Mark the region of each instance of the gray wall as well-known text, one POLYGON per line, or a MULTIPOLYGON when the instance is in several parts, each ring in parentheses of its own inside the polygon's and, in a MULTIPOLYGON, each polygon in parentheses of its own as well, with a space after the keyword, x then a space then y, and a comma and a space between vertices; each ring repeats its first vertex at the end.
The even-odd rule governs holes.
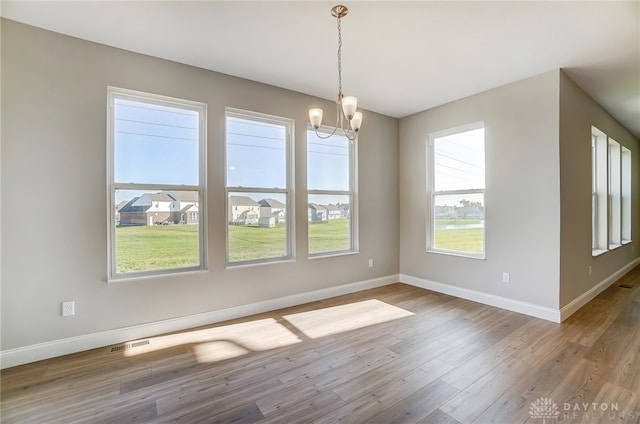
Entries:
POLYGON ((400 233, 401 247, 400 272, 405 275, 556 309, 558 305, 560 234, 560 188, 559 184, 558 107, 559 71, 554 71, 485 92, 402 119, 400 125, 400 233), (485 122, 486 192, 486 259, 482 260, 426 252, 427 229, 426 140, 431 133, 479 121, 485 122), (510 272, 511 284, 502 283, 502 272, 510 272))
POLYGON ((560 86, 560 146, 561 182, 561 240, 560 307, 564 306, 640 256, 637 240, 640 233, 640 142, 562 72, 560 86), (592 124, 632 151, 632 238, 636 241, 595 258, 591 254, 591 130, 592 124), (592 272, 589 276, 589 266, 592 272))
POLYGON ((316 105, 331 111, 335 103, 270 86, 72 38, 3 19, 2 26, 2 350, 107 330, 212 311, 399 273, 398 200, 398 120, 366 111, 359 146, 360 254, 312 260, 307 259, 306 154, 307 109, 316 105), (107 284, 106 90, 109 85, 208 103, 208 272, 107 284), (228 106, 295 119, 295 161, 296 261, 225 270, 225 222, 223 173, 224 109, 228 106), (60 301, 76 300, 76 316, 63 318, 60 313, 60 301), (368 268, 368 258, 375 260, 375 268, 368 268))

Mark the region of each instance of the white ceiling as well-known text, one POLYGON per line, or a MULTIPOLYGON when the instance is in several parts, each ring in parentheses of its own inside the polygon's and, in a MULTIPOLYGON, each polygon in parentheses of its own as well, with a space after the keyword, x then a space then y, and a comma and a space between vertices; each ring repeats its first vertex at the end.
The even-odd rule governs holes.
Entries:
MULTIPOLYGON (((555 69, 561 68, 620 122, 640 138, 640 0, 628 2, 557 2, 411 1, 348 1, 349 15, 343 19, 343 92, 358 96, 362 108, 397 117, 402 117, 489 89, 555 69)), ((7 18, 92 41, 241 77, 333 100, 337 92, 336 50, 337 46, 336 20, 330 15, 330 8, 338 2, 206 1, 105 1, 23 1, 2 1, 2 15, 7 18)))

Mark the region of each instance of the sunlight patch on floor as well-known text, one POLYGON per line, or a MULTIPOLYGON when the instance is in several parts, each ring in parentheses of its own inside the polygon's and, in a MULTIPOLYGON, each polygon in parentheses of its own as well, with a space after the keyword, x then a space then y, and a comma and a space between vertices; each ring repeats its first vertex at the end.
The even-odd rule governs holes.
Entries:
POLYGON ((317 338, 353 330, 414 315, 414 313, 375 299, 358 302, 283 316, 284 318, 310 338, 317 338))
POLYGON ((180 346, 191 347, 196 357, 199 362, 215 362, 240 356, 253 351, 263 351, 302 342, 301 339, 273 318, 268 318, 210 328, 183 332, 151 338, 148 345, 125 351, 125 356, 134 356, 164 349, 180 346))

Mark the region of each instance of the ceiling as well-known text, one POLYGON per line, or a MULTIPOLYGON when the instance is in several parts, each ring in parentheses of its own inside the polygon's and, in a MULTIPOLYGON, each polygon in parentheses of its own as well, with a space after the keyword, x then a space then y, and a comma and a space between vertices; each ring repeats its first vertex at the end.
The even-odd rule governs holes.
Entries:
MULTIPOLYGON (((460 1, 347 1, 350 13, 342 21, 343 49, 343 92, 358 96, 360 107, 399 118, 496 87, 558 68, 564 68, 566 73, 621 123, 640 138, 640 0, 630 2, 460 1)), ((337 28, 329 9, 338 2, 154 1, 3 1, 1 13, 6 18, 96 42, 257 81, 328 99, 334 99, 337 93, 337 28)))

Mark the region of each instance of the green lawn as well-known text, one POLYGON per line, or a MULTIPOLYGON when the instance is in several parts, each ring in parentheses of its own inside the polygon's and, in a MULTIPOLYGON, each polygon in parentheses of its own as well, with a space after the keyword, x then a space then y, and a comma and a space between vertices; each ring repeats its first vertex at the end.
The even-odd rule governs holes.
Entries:
POLYGON ((484 228, 467 228, 470 226, 480 225, 482 221, 478 219, 437 219, 435 231, 435 248, 439 249, 457 251, 478 254, 483 253, 484 228))
POLYGON ((148 270, 155 270, 173 268, 191 267, 199 265, 199 258, 198 225, 171 225, 167 226, 128 226, 116 228, 116 268, 118 273, 148 270))
POLYGON ((308 232, 309 242, 309 253, 313 254, 332 251, 341 251, 350 249, 351 245, 350 238, 349 220, 345 218, 316 223, 310 223, 308 232))
POLYGON ((229 239, 229 261, 234 262, 261 259, 282 257, 286 255, 286 233, 284 224, 279 224, 275 227, 269 228, 255 226, 233 225, 228 225, 229 239))
MULTIPOLYGON (((166 269, 199 266, 198 225, 169 225, 167 226, 139 226, 117 227, 116 232, 116 267, 118 273, 137 271, 166 269)), ((229 225, 229 261, 235 263, 250 260, 283 257, 286 253, 285 226, 281 224, 273 228, 263 228, 255 226, 229 225)), ((477 253, 483 253, 484 228, 463 228, 467 225, 478 224, 479 220, 438 220, 435 236, 435 247, 441 249, 477 253)), ((349 219, 340 219, 321 223, 309 223, 309 254, 346 250, 350 248, 349 219)))

